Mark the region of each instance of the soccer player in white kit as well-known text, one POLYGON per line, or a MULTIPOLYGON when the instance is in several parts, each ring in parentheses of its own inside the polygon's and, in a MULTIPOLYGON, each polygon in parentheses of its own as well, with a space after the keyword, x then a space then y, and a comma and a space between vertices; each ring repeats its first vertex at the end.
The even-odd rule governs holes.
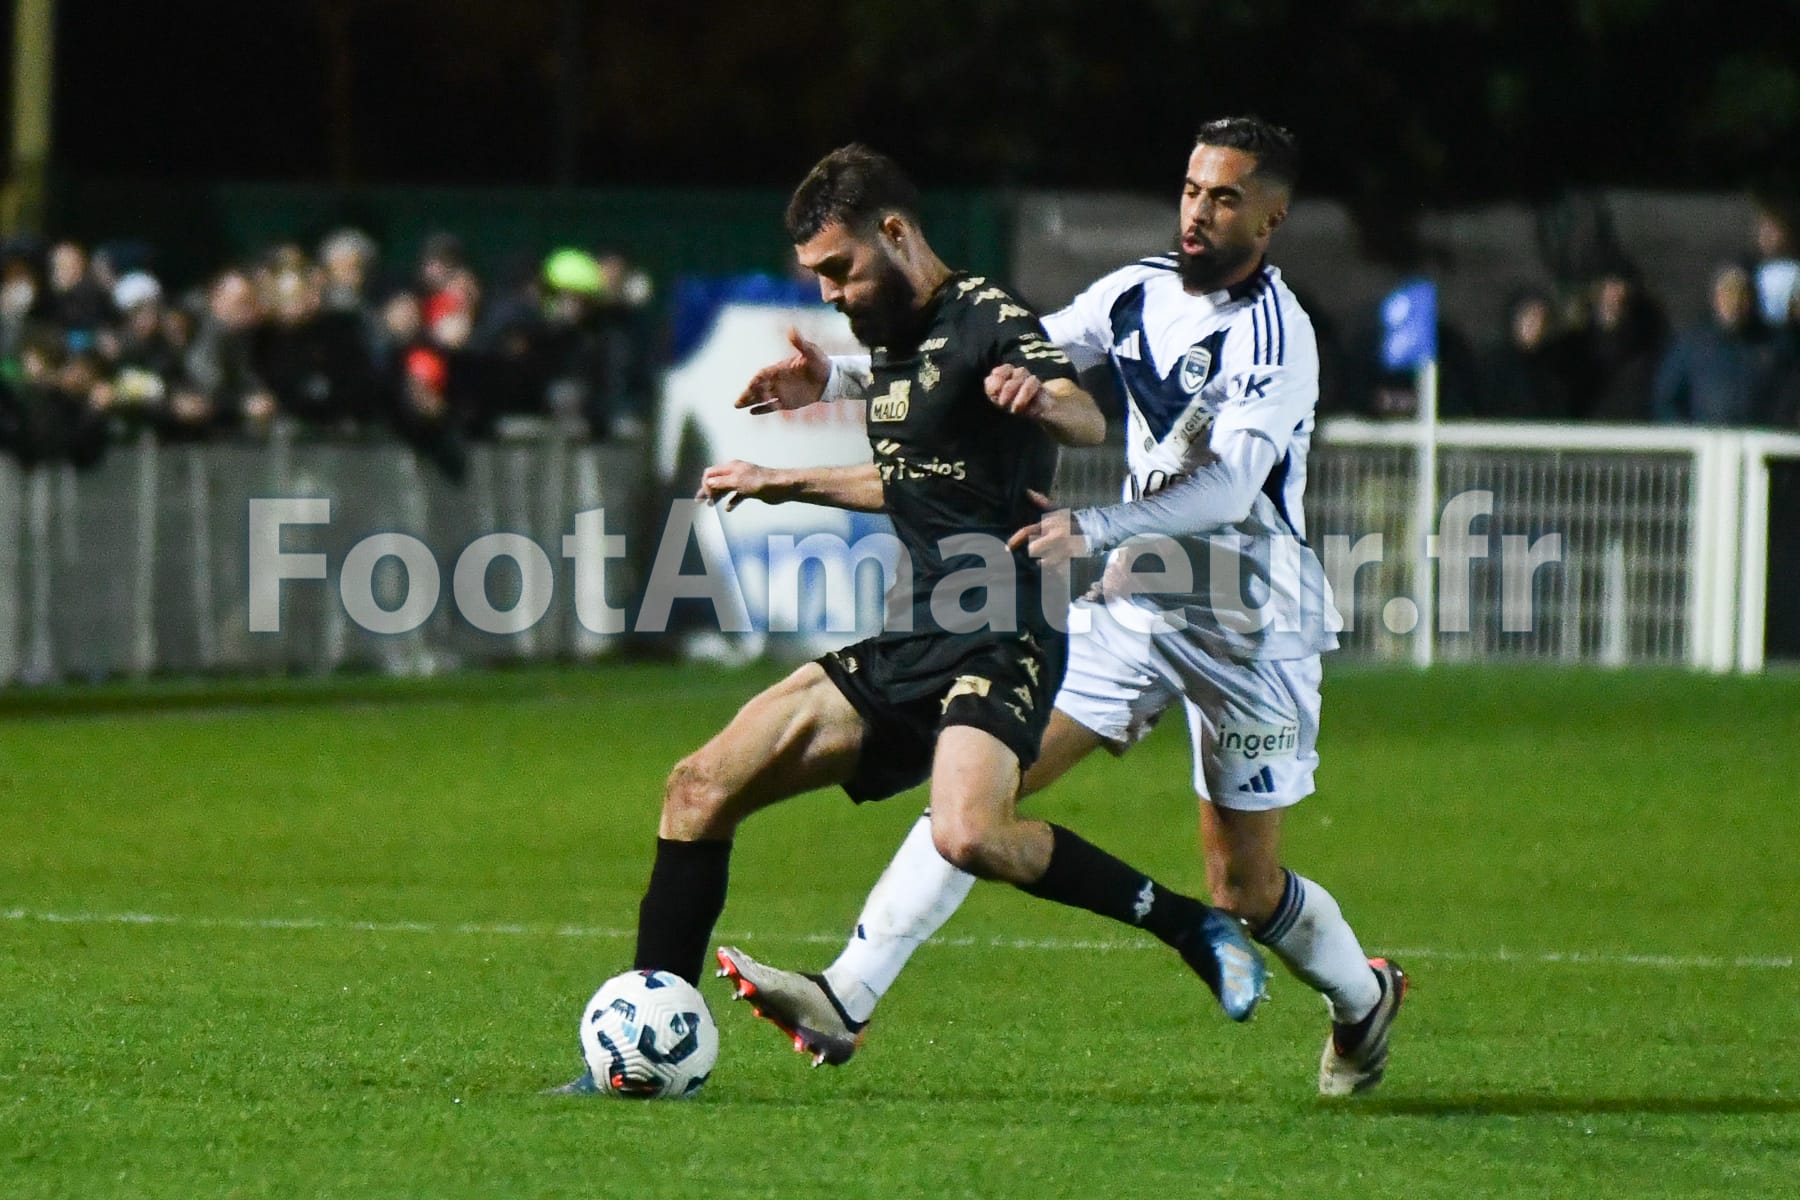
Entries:
MULTIPOLYGON (((1327 1001, 1332 1025, 1320 1063, 1319 1089, 1325 1095, 1347 1095, 1374 1087, 1385 1071, 1389 1033, 1408 984, 1396 963, 1368 958, 1328 890, 1282 865, 1279 852, 1280 813, 1314 791, 1321 652, 1336 647, 1337 618, 1319 559, 1305 542, 1301 503, 1318 390, 1318 355, 1311 322, 1264 253, 1285 216, 1299 161, 1292 134, 1257 118, 1237 117, 1204 125, 1186 167, 1176 250, 1111 272, 1042 322, 1050 338, 1082 369, 1110 362, 1126 404, 1129 477, 1121 504, 1051 513, 1014 536, 1049 563, 1111 551, 1101 587, 1071 611, 1070 664, 1024 792, 1042 789, 1098 747, 1122 755, 1178 702, 1189 722, 1208 882, 1214 904, 1245 922, 1254 937, 1327 1001), (1145 552, 1159 570, 1132 570, 1145 552)), ((940 858, 922 817, 876 885, 843 954, 819 976, 778 970, 728 946, 718 952, 722 973, 817 1064, 847 1062, 877 1005, 913 951, 949 918, 975 882, 940 858)), ((829 359, 796 338, 796 355, 756 375, 738 404, 761 409, 859 395, 867 360, 829 359)))

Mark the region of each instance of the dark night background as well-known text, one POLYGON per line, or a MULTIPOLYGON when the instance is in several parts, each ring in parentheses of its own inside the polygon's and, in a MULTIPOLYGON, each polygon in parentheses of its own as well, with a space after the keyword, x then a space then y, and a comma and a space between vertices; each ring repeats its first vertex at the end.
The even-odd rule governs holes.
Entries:
POLYGON ((1334 5, 1278 0, 1142 0, 1104 5, 1073 0, 965 0, 632 4, 592 0, 260 0, 245 2, 63 0, 59 12, 55 131, 57 170, 87 177, 465 183, 787 186, 824 148, 857 137, 895 154, 928 185, 1158 189, 1201 116, 1251 109, 1294 126, 1309 149, 1308 187, 1365 209, 1534 196, 1585 183, 1703 189, 1792 188, 1800 168, 1800 2, 1694 4, 1660 0, 1576 0, 1521 5, 1491 0, 1354 0, 1334 5))

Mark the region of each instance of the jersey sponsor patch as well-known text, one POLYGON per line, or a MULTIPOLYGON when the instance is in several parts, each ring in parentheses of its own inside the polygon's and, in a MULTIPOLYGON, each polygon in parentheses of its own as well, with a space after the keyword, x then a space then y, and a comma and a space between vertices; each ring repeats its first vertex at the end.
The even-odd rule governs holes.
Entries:
POLYGON ((1218 744, 1219 758, 1253 761, 1295 757, 1299 746, 1299 727, 1297 723, 1275 723, 1240 721, 1228 718, 1221 722, 1218 744))
POLYGON ((871 422, 897 422, 906 420, 910 407, 911 380, 897 380, 891 386, 889 392, 871 401, 870 418, 871 422))

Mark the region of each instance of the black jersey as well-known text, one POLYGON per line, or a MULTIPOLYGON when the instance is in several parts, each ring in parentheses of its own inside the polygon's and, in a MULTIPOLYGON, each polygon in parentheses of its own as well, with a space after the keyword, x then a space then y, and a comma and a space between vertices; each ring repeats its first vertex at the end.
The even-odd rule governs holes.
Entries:
MULTIPOLYGON (((1067 356, 1049 341, 1037 316, 986 278, 956 274, 945 281, 920 315, 916 342, 873 348, 866 416, 868 433, 883 486, 885 508, 911 561, 911 629, 917 633, 946 630, 945 622, 932 612, 933 591, 952 573, 958 576, 944 591, 967 613, 978 612, 988 597, 972 583, 1012 588, 1011 628, 1042 629, 1039 565, 1023 551, 1000 550, 1009 535, 1042 515, 1026 494, 1029 488, 1048 494, 1056 467, 1057 443, 1037 421, 1003 412, 986 395, 983 382, 1000 363, 1022 366, 1043 380, 1078 378, 1067 356), (944 547, 945 539, 980 534, 988 554, 944 547)), ((890 597, 890 629, 894 618, 898 595, 890 597)), ((971 632, 965 624, 950 631, 971 632)))

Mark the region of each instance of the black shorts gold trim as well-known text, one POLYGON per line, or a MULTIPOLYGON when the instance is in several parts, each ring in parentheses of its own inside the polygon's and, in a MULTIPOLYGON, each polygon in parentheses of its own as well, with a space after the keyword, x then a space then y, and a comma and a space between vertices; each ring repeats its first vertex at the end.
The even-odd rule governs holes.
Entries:
POLYGON ((1051 630, 1008 634, 944 635, 889 635, 871 638, 822 656, 817 662, 860 715, 867 726, 857 767, 843 788, 856 802, 883 799, 916 786, 929 778, 938 731, 950 725, 970 726, 989 733, 1015 753, 1022 773, 1034 763, 1066 665, 1066 635, 1051 630))

